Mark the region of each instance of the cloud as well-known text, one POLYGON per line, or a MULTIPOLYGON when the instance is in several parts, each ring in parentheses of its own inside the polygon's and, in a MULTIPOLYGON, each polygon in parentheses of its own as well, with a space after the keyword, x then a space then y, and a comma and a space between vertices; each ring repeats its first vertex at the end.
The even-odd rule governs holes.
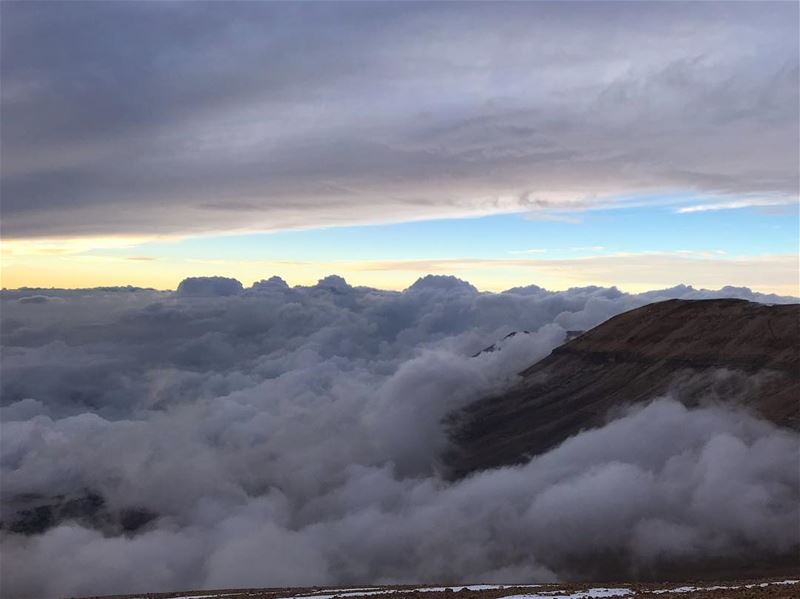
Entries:
POLYGON ((346 266, 356 271, 417 273, 424 272, 451 272, 480 277, 482 272, 489 271, 495 276, 502 272, 504 280, 528 280, 533 272, 536 278, 562 287, 584 285, 588 282, 610 285, 617 284, 629 290, 642 290, 665 284, 678 285, 688 281, 698 285, 721 286, 731 283, 740 286, 748 285, 789 295, 797 294, 800 284, 798 273, 800 266, 798 255, 732 256, 722 255, 717 252, 695 252, 688 249, 671 252, 640 252, 595 254, 577 257, 557 258, 530 258, 492 259, 470 258, 371 261, 346 266))
POLYGON ((63 299, 58 297, 53 297, 45 295, 37 294, 38 295, 27 296, 21 297, 16 301, 21 304, 40 304, 55 301, 63 301, 63 299))
POLYGON ((14 239, 4 240, 2 251, 2 256, 9 258, 16 256, 46 256, 51 257, 61 255, 69 255, 80 254, 92 249, 127 248, 137 246, 152 239, 147 237, 97 237, 89 239, 83 238, 28 239, 22 240, 14 239))
POLYGON ((676 213, 689 213, 747 208, 750 207, 764 207, 785 206, 798 203, 796 199, 782 198, 778 199, 748 199, 701 204, 677 208, 676 213))
POLYGON ((683 286, 636 296, 597 286, 552 293, 534 285, 493 295, 454 277, 428 276, 401 293, 354 286, 333 275, 310 287, 290 287, 276 276, 242 290, 228 278, 194 279, 181 287, 204 291, 193 295, 128 288, 47 291, 61 302, 21 303, 31 290, 2 291, 2 510, 4 522, 16 522, 29 506, 60 505, 49 525, 33 536, 3 530, 2 596, 82 595, 194 588, 460 580, 527 581, 597 577, 591 566, 602 554, 620 557, 602 564, 605 575, 646 576, 661 574, 665 564, 714 556, 734 564, 758 555, 774 555, 797 544, 798 436, 736 410, 712 405, 689 410, 668 397, 618 415, 601 429, 584 432, 524 466, 484 472, 459 482, 448 482, 440 456, 449 443, 441 420, 452 410, 513 384, 517 373, 561 343, 567 329, 587 329, 620 312, 660 299, 732 296, 765 301, 787 301, 745 289, 699 290, 683 286), (500 350, 471 356, 515 330, 532 332, 505 339, 500 350))
POLYGON ((3 236, 7 239, 43 237, 188 235, 212 231, 268 230, 532 211, 537 218, 566 218, 557 210, 584 209, 622 196, 687 191, 737 202, 743 194, 794 199, 798 188, 798 111, 797 6, 791 3, 665 5, 597 3, 582 12, 558 3, 470 4, 364 3, 346 7, 321 4, 238 3, 224 10, 217 6, 71 3, 44 11, 35 4, 11 3, 3 5, 2 52, 15 58, 2 64, 3 236))
POLYGON ((179 285, 176 291, 177 296, 188 297, 221 296, 237 295, 243 292, 243 286, 238 280, 225 277, 191 277, 183 280, 179 285))

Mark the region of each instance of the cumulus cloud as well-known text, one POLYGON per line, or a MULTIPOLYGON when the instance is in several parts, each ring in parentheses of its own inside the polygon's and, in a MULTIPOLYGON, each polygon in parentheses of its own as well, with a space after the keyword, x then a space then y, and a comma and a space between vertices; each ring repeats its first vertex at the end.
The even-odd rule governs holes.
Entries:
POLYGON ((190 277, 182 280, 176 291, 177 295, 187 297, 222 296, 237 295, 243 292, 243 287, 241 282, 233 278, 221 277, 190 277))
POLYGON ((360 3, 345 7, 323 3, 226 3, 225 7, 209 5, 134 3, 48 5, 3 3, 2 36, 2 62, 3 235, 7 238, 184 234, 212 231, 261 230, 586 207, 611 204, 622 196, 680 191, 713 197, 722 203, 757 197, 780 203, 798 196, 798 6, 793 3, 594 3, 579 11, 559 3, 360 3))
POLYGON ((492 259, 473 258, 376 261, 361 264, 361 270, 402 272, 406 274, 424 272, 478 274, 481 269, 490 269, 504 273, 514 273, 514 277, 527 278, 534 272, 539 277, 557 281, 560 287, 566 281, 578 286, 587 281, 604 283, 609 286, 615 282, 636 290, 645 290, 665 284, 680 285, 686 280, 699 281, 708 286, 747 285, 793 295, 800 289, 800 259, 797 254, 746 256, 727 256, 711 251, 680 250, 669 252, 624 252, 612 254, 584 256, 580 258, 492 259))
POLYGON ((514 383, 518 372, 563 342, 566 330, 589 328, 616 314, 658 299, 738 295, 761 301, 788 301, 736 288, 715 292, 680 287, 637 296, 598 286, 553 293, 536 286, 486 294, 453 277, 427 276, 400 293, 353 286, 333 275, 310 287, 291 287, 275 276, 243 290, 231 279, 193 280, 176 293, 118 288, 47 292, 60 302, 19 303, 31 290, 2 292, 2 515, 5 523, 17 521, 29 506, 58 504, 61 516, 31 535, 7 527, 2 532, 2 595, 15 598, 213 587, 479 580, 517 582, 604 575, 641 576, 663 572, 663 563, 710 557, 735 561, 783 552, 798 543, 798 436, 741 412, 712 406, 689 410, 668 397, 619 415, 602 428, 581 434, 523 466, 484 472, 462 481, 448 481, 440 458, 448 442, 442 421, 451 411, 514 383), (531 331, 504 339, 499 351, 474 354, 513 331, 531 331))

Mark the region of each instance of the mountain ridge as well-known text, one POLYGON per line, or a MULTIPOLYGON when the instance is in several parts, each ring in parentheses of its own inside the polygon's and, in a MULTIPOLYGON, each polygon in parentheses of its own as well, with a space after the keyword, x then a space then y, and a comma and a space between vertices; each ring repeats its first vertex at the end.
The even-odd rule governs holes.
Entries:
POLYGON ((767 305, 736 299, 713 300, 670 300, 649 304, 614 317, 553 350, 550 355, 519 373, 523 380, 504 393, 479 400, 447 418, 452 442, 443 459, 455 479, 479 470, 520 463, 561 443, 578 432, 605 424, 608 414, 623 407, 645 402, 668 393, 690 407, 709 401, 736 403, 754 411, 778 425, 800 430, 797 400, 800 395, 800 304, 767 305))

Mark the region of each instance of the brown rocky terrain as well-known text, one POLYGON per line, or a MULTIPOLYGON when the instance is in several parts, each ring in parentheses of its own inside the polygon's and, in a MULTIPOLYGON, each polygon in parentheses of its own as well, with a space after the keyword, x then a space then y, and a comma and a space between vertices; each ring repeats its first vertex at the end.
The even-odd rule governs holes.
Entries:
POLYGON ((613 411, 669 393, 689 406, 708 401, 737 402, 782 426, 800 430, 800 304, 773 306, 732 299, 712 300, 672 300, 648 305, 619 315, 559 347, 546 358, 522 372, 522 381, 503 395, 480 400, 450 417, 453 447, 445 458, 455 479, 478 470, 522 462, 553 447, 582 430, 602 425, 613 411))
POLYGON ((706 581, 702 582, 633 584, 629 583, 609 584, 570 584, 558 583, 531 585, 478 585, 465 587, 460 585, 431 587, 409 586, 385 586, 350 588, 311 587, 297 588, 232 589, 209 591, 190 591, 179 593, 152 593, 95 597, 90 599, 314 599, 364 599, 385 594, 394 599, 583 599, 616 597, 633 599, 634 597, 696 599, 796 599, 800 594, 800 581, 796 576, 787 578, 751 579, 731 581, 706 581))

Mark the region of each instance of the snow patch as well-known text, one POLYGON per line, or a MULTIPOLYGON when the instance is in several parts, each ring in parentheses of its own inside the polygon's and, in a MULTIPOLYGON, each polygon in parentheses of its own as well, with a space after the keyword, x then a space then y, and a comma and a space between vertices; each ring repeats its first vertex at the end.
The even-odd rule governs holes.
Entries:
POLYGON ((718 585, 706 587, 686 586, 669 589, 660 589, 654 590, 651 592, 655 594, 672 593, 683 593, 699 591, 730 590, 744 588, 748 589, 755 588, 762 588, 773 585, 782 585, 797 584, 800 580, 789 579, 782 581, 771 581, 760 583, 753 583, 745 585, 718 585))
POLYGON ((505 596, 500 599, 581 599, 591 597, 597 598, 604 597, 620 597, 634 594, 632 590, 625 588, 592 588, 585 591, 578 591, 570 593, 563 593, 561 594, 557 591, 553 592, 505 596))
POLYGON ((510 588, 530 588, 542 586, 534 584, 514 585, 504 585, 477 584, 473 585, 463 585, 432 587, 424 587, 393 589, 376 589, 373 587, 358 589, 326 589, 327 594, 312 594, 293 596, 288 596, 280 599, 331 599, 334 597, 344 597, 363 596, 383 594, 388 594, 400 592, 443 592, 450 588, 454 593, 465 590, 477 591, 480 590, 488 590, 510 588))
POLYGON ((537 584, 531 585, 513 585, 515 584, 501 585, 478 584, 476 585, 432 587, 412 589, 419 592, 443 592, 448 589, 452 589, 453 592, 458 592, 464 590, 470 590, 474 591, 481 590, 489 590, 509 588, 532 588, 542 586, 537 584))
POLYGON ((280 599, 331 599, 334 597, 340 597, 363 596, 395 593, 401 590, 409 591, 406 589, 385 589, 383 590, 360 591, 356 592, 334 592, 330 594, 318 594, 306 595, 288 596, 280 599))

